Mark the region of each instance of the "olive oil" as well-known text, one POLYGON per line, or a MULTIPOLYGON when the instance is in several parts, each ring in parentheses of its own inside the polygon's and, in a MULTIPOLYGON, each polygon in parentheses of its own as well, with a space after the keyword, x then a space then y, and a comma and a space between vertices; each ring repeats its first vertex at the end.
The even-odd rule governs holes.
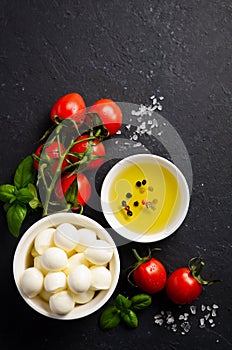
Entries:
POLYGON ((178 183, 175 176, 166 168, 155 163, 142 162, 133 165, 133 163, 119 173, 113 180, 109 194, 109 199, 112 211, 119 223, 124 226, 129 230, 137 233, 146 234, 164 231, 167 225, 173 222, 180 206, 180 191, 178 183))

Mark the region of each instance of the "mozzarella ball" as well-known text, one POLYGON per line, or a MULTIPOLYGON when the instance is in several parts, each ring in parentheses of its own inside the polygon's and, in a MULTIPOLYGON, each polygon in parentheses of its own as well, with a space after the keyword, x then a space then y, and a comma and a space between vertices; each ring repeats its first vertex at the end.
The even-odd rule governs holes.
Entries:
POLYGON ((43 231, 42 231, 36 236, 34 244, 35 250, 41 255, 44 253, 47 248, 54 246, 53 236, 54 236, 55 229, 53 228, 49 228, 43 231))
POLYGON ((75 304, 74 301, 73 296, 67 291, 62 291, 52 295, 49 299, 49 305, 52 311, 57 314, 64 315, 73 310, 75 304))
POLYGON ((88 303, 91 299, 92 300, 95 294, 95 291, 89 289, 85 292, 79 293, 73 293, 73 296, 75 303, 82 304, 88 303))
POLYGON ((90 268, 90 269, 92 277, 91 288, 93 290, 104 290, 109 289, 112 279, 111 273, 106 267, 102 266, 94 266, 90 268))
POLYGON ((91 247, 93 245, 97 238, 96 234, 93 230, 84 228, 82 228, 78 230, 79 234, 79 243, 76 245, 75 250, 80 253, 84 251, 87 247, 91 247))
POLYGON ((66 267, 68 261, 67 254, 62 249, 55 247, 51 247, 46 250, 41 257, 41 264, 44 269, 52 271, 56 271, 61 270, 66 267))
POLYGON ((92 263, 98 265, 102 265, 108 263, 111 259, 113 255, 113 250, 108 242, 101 240, 96 240, 93 245, 93 246, 87 248, 84 252, 84 254, 87 260, 88 260, 92 263))
POLYGON ((48 272, 48 270, 44 269, 41 262, 41 258, 43 257, 40 256, 38 256, 34 258, 34 267, 41 271, 43 275, 46 275, 48 272))
POLYGON ((31 267, 27 269, 23 272, 21 283, 22 290, 27 297, 32 298, 39 294, 41 291, 43 287, 43 279, 44 281, 43 275, 41 272, 41 271, 34 267, 31 267))
POLYGON ((89 269, 83 264, 82 264, 78 266, 71 271, 68 276, 68 285, 70 289, 73 293, 77 293, 84 292, 88 290, 91 284, 91 273, 89 269))
POLYGON ((49 302, 49 299, 52 294, 52 293, 47 292, 44 288, 43 288, 39 295, 44 301, 49 302))
POLYGON ((65 269, 64 268, 64 272, 68 275, 71 271, 72 270, 79 265, 83 264, 88 267, 89 267, 90 263, 88 261, 85 257, 83 253, 77 253, 73 255, 68 259, 68 262, 65 269))
POLYGON ((60 271, 58 272, 50 272, 45 276, 44 281, 44 287, 46 291, 51 293, 55 293, 62 290, 66 288, 66 274, 60 271))
POLYGON ((65 250, 66 251, 70 251, 74 249, 75 247, 79 242, 79 233, 75 226, 72 226, 74 225, 67 223, 66 223, 59 225, 56 229, 54 235, 54 241, 56 246, 65 250))

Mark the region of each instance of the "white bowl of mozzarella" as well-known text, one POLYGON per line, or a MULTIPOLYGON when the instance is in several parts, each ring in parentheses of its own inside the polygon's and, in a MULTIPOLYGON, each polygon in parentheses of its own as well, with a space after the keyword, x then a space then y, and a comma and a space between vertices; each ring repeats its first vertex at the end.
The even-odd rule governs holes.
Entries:
POLYGON ((120 261, 118 252, 114 242, 110 235, 102 226, 92 219, 83 215, 71 213, 56 213, 43 218, 32 225, 24 234, 17 245, 13 262, 13 272, 16 285, 19 292, 25 301, 35 310, 41 314, 51 318, 68 320, 81 318, 91 314, 100 308, 109 300, 117 285, 120 272, 120 261))

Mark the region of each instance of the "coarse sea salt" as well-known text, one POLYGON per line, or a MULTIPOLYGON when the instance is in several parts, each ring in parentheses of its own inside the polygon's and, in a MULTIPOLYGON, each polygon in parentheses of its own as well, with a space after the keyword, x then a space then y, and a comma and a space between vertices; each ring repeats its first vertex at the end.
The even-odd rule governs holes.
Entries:
POLYGON ((220 307, 216 304, 210 305, 206 305, 202 304, 198 309, 196 305, 189 305, 189 313, 185 308, 184 312, 180 313, 179 315, 175 315, 171 310, 165 311, 163 310, 159 313, 154 316, 154 323, 160 326, 164 326, 168 330, 181 335, 185 335, 190 332, 190 331, 194 325, 194 319, 199 317, 198 322, 198 327, 202 329, 206 327, 212 327, 212 328, 216 326, 215 319, 217 315, 216 310, 220 307))
MULTIPOLYGON (((151 104, 147 106, 142 104, 139 106, 138 110, 133 110, 131 111, 131 115, 137 117, 136 120, 139 124, 129 137, 129 139, 134 141, 138 140, 139 136, 140 136, 146 133, 148 136, 152 135, 152 129, 154 128, 158 128, 158 123, 156 119, 156 118, 151 119, 152 115, 155 110, 161 111, 163 108, 161 101, 165 100, 163 96, 157 97, 155 94, 150 97, 151 103, 151 104)), ((131 124, 129 124, 124 127, 129 131, 131 131, 131 124)), ((164 130, 160 130, 157 134, 157 136, 161 136, 164 130)), ((134 119, 130 118, 130 122, 134 121, 132 120, 134 119)), ((163 123, 163 126, 166 126, 166 123, 163 123)), ((135 147, 137 146, 132 146, 135 147)))

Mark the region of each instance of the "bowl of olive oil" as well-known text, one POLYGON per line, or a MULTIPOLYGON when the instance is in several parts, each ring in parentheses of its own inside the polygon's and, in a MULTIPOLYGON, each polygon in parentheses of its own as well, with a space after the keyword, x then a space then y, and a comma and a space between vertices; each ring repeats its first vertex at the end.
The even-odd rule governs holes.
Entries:
POLYGON ((170 161, 165 158, 151 154, 137 154, 125 158, 114 165, 105 177, 101 191, 101 204, 104 216, 111 227, 120 235, 128 240, 142 242, 151 242, 158 241, 167 237, 176 231, 185 219, 189 206, 190 197, 188 184, 182 172, 170 161))

